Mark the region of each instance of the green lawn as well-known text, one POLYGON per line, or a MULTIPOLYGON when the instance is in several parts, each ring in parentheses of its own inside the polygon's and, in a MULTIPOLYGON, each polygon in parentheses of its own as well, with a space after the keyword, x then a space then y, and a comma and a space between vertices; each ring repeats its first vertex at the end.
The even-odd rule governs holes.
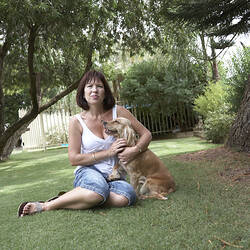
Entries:
MULTIPOLYGON (((135 206, 127 208, 101 209, 80 211, 61 210, 38 214, 21 218, 17 218, 16 214, 19 203, 27 200, 31 201, 44 200, 58 193, 58 191, 71 189, 73 181, 73 170, 68 161, 66 148, 55 149, 44 152, 25 152, 12 155, 8 162, 0 163, 0 225, 1 229, 0 238, 0 249, 12 250, 57 249, 124 249, 128 250, 133 249, 219 249, 223 248, 223 240, 227 242, 226 249, 236 249, 233 245, 246 249, 250 249, 249 233, 249 223, 250 219, 249 206, 249 183, 243 182, 237 183, 222 179, 218 173, 228 167, 228 162, 223 159, 212 161, 192 161, 184 162, 175 157, 176 154, 208 149, 220 146, 208 143, 195 137, 191 138, 154 141, 149 146, 166 164, 177 182, 177 191, 169 196, 168 201, 152 200, 138 201, 135 206)), ((234 164, 238 166, 245 164, 247 159, 243 156, 234 160, 234 164)))

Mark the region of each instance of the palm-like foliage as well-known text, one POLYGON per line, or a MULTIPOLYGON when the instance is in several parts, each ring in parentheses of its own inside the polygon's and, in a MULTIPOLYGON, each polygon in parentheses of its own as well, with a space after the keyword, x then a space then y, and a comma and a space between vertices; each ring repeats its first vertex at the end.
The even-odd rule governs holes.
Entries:
POLYGON ((220 1, 214 0, 201 0, 185 1, 181 0, 176 4, 175 8, 166 6, 163 11, 164 15, 168 16, 172 18, 177 18, 183 22, 187 22, 193 24, 197 28, 203 30, 209 30, 210 35, 221 36, 227 36, 231 34, 237 34, 246 33, 249 31, 250 23, 249 24, 250 16, 250 2, 247 0, 224 0, 220 1))

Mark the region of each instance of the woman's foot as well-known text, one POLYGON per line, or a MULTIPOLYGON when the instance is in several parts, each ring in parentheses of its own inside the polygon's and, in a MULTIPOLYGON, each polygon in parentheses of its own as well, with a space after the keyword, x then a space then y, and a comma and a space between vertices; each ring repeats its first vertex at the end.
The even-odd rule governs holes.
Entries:
POLYGON ((32 215, 36 213, 44 211, 44 203, 40 202, 24 202, 21 204, 20 205, 18 209, 18 217, 22 217, 28 215, 32 215))

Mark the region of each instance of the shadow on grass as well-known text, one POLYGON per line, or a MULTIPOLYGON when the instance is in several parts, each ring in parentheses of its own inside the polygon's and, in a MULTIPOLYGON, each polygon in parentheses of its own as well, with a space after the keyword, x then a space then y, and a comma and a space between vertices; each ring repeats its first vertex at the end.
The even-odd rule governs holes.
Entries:
MULTIPOLYGON (((49 187, 62 186, 62 182, 66 179, 71 181, 70 185, 72 188, 73 174, 74 167, 70 166, 68 160, 67 149, 63 148, 59 149, 53 149, 45 152, 41 151, 31 152, 25 152, 13 155, 11 157, 10 161, 0 164, 0 176, 4 176, 6 178, 0 179, 1 186, 0 193, 4 194, 17 193, 30 193, 34 190, 39 190, 40 188, 49 187)), ((210 144, 198 138, 193 137, 184 139, 153 141, 150 145, 151 150, 155 152, 161 159, 165 160, 170 155, 186 152, 191 152, 199 150, 219 146, 214 144, 210 144)))
POLYGON ((40 152, 22 153, 12 156, 10 161, 0 164, 0 176, 5 178, 0 178, 0 191, 1 195, 18 194, 22 197, 28 196, 33 193, 37 192, 41 189, 49 190, 57 187, 64 186, 65 183, 72 185, 74 167, 69 164, 68 159, 67 153, 63 150, 56 150, 52 151, 50 150, 46 152, 40 152))

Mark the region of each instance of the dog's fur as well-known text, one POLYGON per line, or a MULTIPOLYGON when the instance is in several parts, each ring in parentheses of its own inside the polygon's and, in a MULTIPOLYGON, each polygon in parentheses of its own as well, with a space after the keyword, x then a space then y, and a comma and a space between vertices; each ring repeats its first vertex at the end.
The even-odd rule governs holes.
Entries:
MULTIPOLYGON (((114 166, 112 174, 109 176, 109 180, 119 179, 123 169, 127 172, 130 178, 130 181, 135 190, 137 195, 139 199, 151 198, 155 198, 163 200, 167 199, 166 196, 168 194, 175 191, 175 183, 173 178, 168 170, 161 160, 151 151, 148 148, 147 150, 138 154, 134 160, 125 165, 120 162, 115 166, 114 166)), ((128 119, 120 117, 112 121, 107 122, 103 122, 107 134, 111 134, 116 138, 126 138, 128 146, 135 146, 137 139, 136 134, 131 125, 131 123, 128 119)))

